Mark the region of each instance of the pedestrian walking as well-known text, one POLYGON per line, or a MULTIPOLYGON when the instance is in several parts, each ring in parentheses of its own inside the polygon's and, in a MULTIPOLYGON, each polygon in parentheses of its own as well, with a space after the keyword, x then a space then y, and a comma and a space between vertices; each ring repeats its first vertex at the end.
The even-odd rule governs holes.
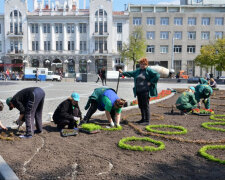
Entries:
POLYGON ((41 88, 37 87, 29 87, 31 88, 27 88, 23 89, 17 93, 12 97, 7 98, 6 103, 9 107, 9 110, 13 110, 11 109, 16 108, 20 111, 20 115, 16 122, 17 122, 18 125, 22 125, 24 121, 26 124, 26 134, 19 137, 24 138, 31 138, 34 133, 41 133, 42 131, 42 113, 45 95, 45 93, 41 88), (35 121, 36 130, 34 130, 34 123, 35 121))
POLYGON ((36 79, 36 84, 38 82, 38 78, 39 72, 37 67, 36 69, 35 77, 36 79))
POLYGON ((119 71, 121 73, 125 76, 132 77, 134 78, 134 89, 133 87, 134 97, 138 96, 137 97, 138 101, 138 105, 140 109, 142 118, 138 121, 135 123, 142 123, 149 124, 150 120, 150 112, 149 99, 150 97, 154 97, 158 95, 157 90, 157 83, 160 77, 160 74, 154 70, 148 67, 148 62, 147 58, 143 58, 139 60, 139 62, 140 68, 137 69, 133 71, 125 72, 123 72, 120 68, 119 71))
POLYGON ((101 70, 101 75, 102 85, 105 86, 106 86, 106 71, 104 66, 101 70))
POLYGON ((96 84, 97 83, 98 83, 99 80, 102 79, 101 76, 101 69, 98 69, 97 76, 96 84))

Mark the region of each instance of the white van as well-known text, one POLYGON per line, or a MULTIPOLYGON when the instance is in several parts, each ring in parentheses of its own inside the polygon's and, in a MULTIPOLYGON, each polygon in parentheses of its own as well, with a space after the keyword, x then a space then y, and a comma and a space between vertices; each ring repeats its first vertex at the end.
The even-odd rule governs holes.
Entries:
POLYGON ((61 81, 61 76, 54 74, 53 71, 48 71, 46 76, 46 80, 57 81, 61 81))
POLYGON ((46 75, 48 71, 48 68, 40 68, 30 67, 26 67, 25 70, 24 76, 24 80, 35 80, 36 78, 36 69, 38 69, 38 79, 41 81, 45 81, 46 79, 46 75))

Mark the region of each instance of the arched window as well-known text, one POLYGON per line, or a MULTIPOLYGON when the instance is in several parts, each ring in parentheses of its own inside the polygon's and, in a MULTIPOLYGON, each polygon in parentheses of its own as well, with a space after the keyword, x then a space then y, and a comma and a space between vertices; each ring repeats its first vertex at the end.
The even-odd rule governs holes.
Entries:
POLYGON ((79 73, 87 73, 87 61, 84 59, 83 59, 79 61, 79 73))
POLYGON ((32 62, 32 67, 39 67, 39 61, 37 59, 33 59, 32 62))
POLYGON ((43 64, 44 68, 48 68, 48 70, 51 70, 51 61, 49 59, 45 59, 43 62, 43 64))
POLYGON ((73 59, 69 59, 68 64, 68 72, 71 73, 75 73, 75 63, 73 59))
POLYGON ((16 10, 14 10, 14 17, 17 17, 18 15, 18 11, 16 10))

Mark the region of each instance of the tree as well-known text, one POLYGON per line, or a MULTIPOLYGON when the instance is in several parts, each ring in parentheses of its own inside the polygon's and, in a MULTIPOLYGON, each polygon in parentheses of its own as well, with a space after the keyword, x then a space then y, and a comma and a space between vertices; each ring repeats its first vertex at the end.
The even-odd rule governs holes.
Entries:
POLYGON ((200 51, 201 54, 197 56, 194 60, 196 65, 202 67, 206 68, 211 67, 211 73, 212 75, 212 70, 214 66, 218 71, 224 71, 225 69, 225 38, 221 39, 219 39, 214 43, 207 45, 203 46, 200 51))
POLYGON ((129 39, 129 43, 127 44, 123 44, 123 47, 121 51, 120 50, 120 54, 122 58, 122 59, 126 58, 131 61, 133 61, 133 69, 134 71, 136 67, 135 66, 138 60, 146 55, 146 43, 143 30, 142 31, 142 27, 136 27, 132 33, 130 34, 129 39))

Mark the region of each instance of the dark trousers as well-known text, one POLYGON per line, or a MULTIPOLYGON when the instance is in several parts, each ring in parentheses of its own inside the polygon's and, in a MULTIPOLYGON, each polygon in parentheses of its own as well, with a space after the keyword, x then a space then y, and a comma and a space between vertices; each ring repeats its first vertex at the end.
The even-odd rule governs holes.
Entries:
POLYGON ((148 92, 145 92, 141 93, 137 93, 138 105, 141 111, 142 119, 144 121, 149 122, 150 120, 150 113, 149 98, 149 94, 148 92))
MULTIPOLYGON (((88 124, 90 118, 91 118, 92 115, 96 112, 98 108, 98 104, 96 100, 92 100, 91 98, 90 102, 91 100, 91 105, 89 109, 88 108, 88 112, 87 112, 85 117, 84 118, 84 122, 85 120, 88 124)), ((114 122, 115 120, 115 111, 113 110, 112 109, 110 113, 113 120, 114 122)))
POLYGON ((105 86, 106 84, 106 78, 104 77, 101 78, 102 82, 102 85, 105 86))
POLYGON ((77 125, 75 121, 75 120, 61 119, 60 120, 57 124, 58 129, 61 129, 65 128, 66 125, 68 125, 68 129, 74 129, 72 128, 77 127, 77 125))
POLYGON ((40 88, 35 88, 33 92, 34 97, 33 101, 28 101, 28 103, 25 112, 25 116, 26 130, 26 134, 29 135, 33 135, 34 131, 34 123, 35 121, 36 130, 40 132, 42 131, 42 113, 44 101, 45 96, 45 92, 40 88))

